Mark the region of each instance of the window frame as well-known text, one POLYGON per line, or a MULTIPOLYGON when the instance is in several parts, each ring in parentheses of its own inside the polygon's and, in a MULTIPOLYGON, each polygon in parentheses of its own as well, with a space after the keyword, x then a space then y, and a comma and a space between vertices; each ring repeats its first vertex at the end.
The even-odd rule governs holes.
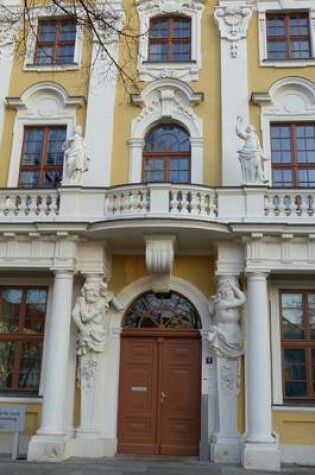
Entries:
POLYGON ((315 65, 315 4, 311 6, 309 0, 299 0, 299 5, 296 4, 296 0, 283 0, 282 5, 282 9, 279 5, 279 1, 275 0, 269 0, 257 3, 258 19, 259 51, 259 61, 260 67, 287 68, 305 67, 315 65), (309 30, 310 48, 311 58, 276 59, 268 59, 267 36, 267 14, 271 14, 276 13, 281 14, 287 12, 307 12, 309 15, 309 30))
POLYGON ((24 126, 22 144, 20 156, 19 174, 18 181, 18 187, 28 189, 36 189, 41 188, 50 189, 54 189, 60 186, 63 177, 64 167, 64 160, 62 165, 46 165, 47 156, 48 150, 48 145, 49 141, 48 138, 50 129, 57 129, 64 130, 65 134, 65 141, 67 138, 67 126, 62 124, 44 124, 42 125, 28 125, 24 126), (40 164, 38 165, 22 165, 25 143, 26 131, 34 129, 43 129, 44 133, 44 143, 42 148, 40 164), (34 187, 32 186, 28 187, 21 185, 21 176, 24 171, 27 172, 39 172, 39 185, 34 187), (44 183, 45 173, 51 171, 61 171, 61 181, 54 187, 47 187, 44 183))
MULTIPOLYGON (((17 387, 4 388, 0 388, 0 401, 13 395, 19 396, 20 395, 28 397, 26 398, 37 396, 41 394, 42 376, 45 363, 45 351, 44 344, 47 322, 49 318, 50 298, 50 287, 48 283, 38 284, 31 282, 27 284, 14 283, 13 281, 9 283, 0 282, 0 303, 2 303, 3 296, 2 292, 6 289, 21 289, 23 293, 22 296, 22 301, 19 312, 19 328, 25 317, 27 291, 32 290, 46 290, 46 297, 43 327, 43 332, 39 335, 24 335, 21 331, 14 333, 0 333, 0 342, 14 342, 23 344, 25 342, 37 342, 42 344, 42 350, 39 375, 39 384, 37 390, 24 388, 19 388, 17 385, 20 372, 16 372, 18 368, 20 370, 21 358, 14 361, 13 370, 13 380, 16 384, 17 387)), ((20 348, 18 351, 20 357, 20 348)))
MULTIPOLYGON (((312 125, 314 129, 314 139, 315 137, 315 121, 283 121, 279 122, 270 122, 270 137, 271 159, 271 171, 276 170, 292 170, 292 186, 289 188, 295 188, 299 189, 304 188, 310 188, 312 187, 303 185, 301 187, 298 182, 298 171, 305 169, 315 170, 315 161, 310 163, 306 162, 298 162, 296 142, 297 138, 296 133, 296 127, 302 125, 306 127, 308 125, 312 125), (272 126, 283 126, 285 125, 289 126, 290 130, 291 156, 291 162, 287 162, 283 163, 275 164, 272 161, 272 136, 271 132, 272 126)), ((287 188, 290 186, 286 185, 282 188, 287 188)), ((276 187, 281 188, 278 184, 276 187)))
POLYGON ((148 62, 156 64, 161 63, 191 63, 191 53, 192 47, 191 43, 192 39, 192 25, 191 18, 186 15, 177 15, 171 14, 167 15, 166 14, 162 15, 155 16, 150 19, 149 37, 148 46, 148 62), (175 60, 173 56, 174 51, 173 50, 174 44, 183 44, 189 44, 189 59, 182 61, 175 60), (154 44, 167 44, 167 60, 158 59, 160 60, 151 60, 151 46, 154 44), (174 20, 182 20, 189 23, 189 37, 179 37, 173 36, 174 30, 174 20), (161 37, 159 38, 151 37, 151 30, 154 25, 161 20, 167 20, 167 28, 168 34, 166 38, 161 37))
POLYGON ((42 17, 38 19, 35 50, 34 51, 34 57, 33 64, 39 66, 44 66, 48 65, 50 66, 73 65, 75 62, 75 48, 76 44, 77 32, 78 25, 72 17, 62 16, 57 16, 55 17, 42 17), (40 34, 43 23, 48 24, 56 24, 56 33, 54 41, 46 41, 40 40, 40 34), (73 23, 75 26, 75 35, 74 40, 68 41, 60 39, 60 31, 62 23, 73 23), (73 46, 73 60, 70 62, 61 62, 57 61, 57 56, 59 46, 73 46), (40 47, 44 47, 49 46, 53 48, 53 59, 55 60, 48 63, 42 63, 39 61, 38 52, 40 47))
POLYGON ((149 159, 153 160, 156 159, 164 159, 165 166, 164 170, 165 180, 162 181, 163 183, 184 184, 191 184, 191 150, 190 137, 189 133, 182 125, 175 122, 171 123, 166 123, 161 122, 148 130, 144 139, 144 147, 142 157, 142 183, 156 183, 161 181, 147 181, 145 178, 146 169, 145 171, 145 162, 149 159), (189 142, 189 152, 183 152, 179 151, 177 152, 166 152, 162 151, 154 152, 145 152, 146 139, 148 135, 156 129, 164 125, 172 125, 176 126, 184 131, 187 135, 189 142), (186 155, 189 161, 189 171, 188 169, 189 180, 186 182, 174 182, 169 179, 170 175, 170 165, 172 158, 176 158, 176 156, 182 157, 186 155))
MULTIPOLYGON (((315 289, 288 289, 282 288, 278 290, 279 306, 280 329, 281 333, 281 348, 282 370, 282 385, 283 399, 284 403, 300 403, 301 401, 306 404, 312 403, 311 404, 315 405, 315 391, 312 390, 313 380, 312 358, 311 354, 313 349, 315 352, 315 339, 311 340, 309 333, 309 326, 307 298, 308 294, 315 293, 315 289), (306 371, 307 397, 299 398, 286 396, 285 391, 285 382, 286 384, 285 374, 284 349, 301 349, 305 351, 305 365, 306 371), (284 293, 297 293, 302 294, 303 318, 303 326, 306 337, 302 340, 291 340, 283 338, 283 325, 281 301, 281 295, 284 293)), ((315 373, 314 375, 314 381, 315 379, 315 373)))
POLYGON ((292 60, 301 61, 311 59, 313 55, 311 40, 311 29, 309 11, 303 10, 288 10, 284 11, 266 11, 266 20, 267 26, 266 31, 267 53, 267 61, 281 61, 292 60), (290 29, 290 18, 295 15, 300 15, 306 17, 308 21, 307 20, 308 31, 307 35, 295 35, 291 34, 290 29), (268 19, 274 17, 278 17, 280 16, 284 18, 285 36, 274 36, 268 35, 268 19), (309 52, 309 56, 301 58, 291 56, 292 53, 290 48, 292 40, 307 40, 308 44, 309 52), (282 58, 270 58, 268 54, 269 46, 269 42, 275 43, 279 40, 285 41, 286 50, 285 51, 285 56, 282 58))

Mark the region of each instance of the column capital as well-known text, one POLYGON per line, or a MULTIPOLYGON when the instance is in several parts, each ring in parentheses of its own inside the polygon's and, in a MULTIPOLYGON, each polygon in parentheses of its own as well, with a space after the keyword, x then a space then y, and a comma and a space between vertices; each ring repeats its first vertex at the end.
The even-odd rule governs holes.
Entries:
POLYGON ((75 268, 73 267, 52 266, 50 269, 52 271, 56 278, 72 279, 74 275, 76 272, 75 268))
POLYGON ((265 270, 260 270, 254 271, 256 270, 249 270, 251 271, 247 271, 246 274, 247 279, 256 280, 266 280, 268 277, 270 273, 269 271, 265 270))

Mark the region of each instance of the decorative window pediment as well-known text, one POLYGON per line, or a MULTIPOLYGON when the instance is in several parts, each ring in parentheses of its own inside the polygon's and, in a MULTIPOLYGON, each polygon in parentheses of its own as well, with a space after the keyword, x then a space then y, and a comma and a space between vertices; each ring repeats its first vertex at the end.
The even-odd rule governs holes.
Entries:
POLYGON ((183 0, 176 1, 172 0, 155 1, 149 0, 137 0, 136 3, 140 20, 140 31, 139 46, 138 67, 140 80, 145 81, 150 81, 154 79, 171 77, 187 81, 194 81, 198 79, 198 75, 201 64, 201 20, 204 0, 187 1, 183 0), (150 61, 149 51, 150 31, 150 22, 156 17, 160 17, 164 15, 171 17, 179 16, 186 17, 191 23, 191 31, 190 58, 189 62, 186 57, 184 62, 167 60, 158 62, 150 61))

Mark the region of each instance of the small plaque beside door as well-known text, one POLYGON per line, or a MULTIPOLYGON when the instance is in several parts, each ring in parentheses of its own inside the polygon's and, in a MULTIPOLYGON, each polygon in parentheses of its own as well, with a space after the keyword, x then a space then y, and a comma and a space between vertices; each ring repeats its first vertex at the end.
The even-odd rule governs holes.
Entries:
POLYGON ((132 389, 131 390, 134 392, 147 392, 147 387, 138 386, 134 386, 130 388, 132 389))

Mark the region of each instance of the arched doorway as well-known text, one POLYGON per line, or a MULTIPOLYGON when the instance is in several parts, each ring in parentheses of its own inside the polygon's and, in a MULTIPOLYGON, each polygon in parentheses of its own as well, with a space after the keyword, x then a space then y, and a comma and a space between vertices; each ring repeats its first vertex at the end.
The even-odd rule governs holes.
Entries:
POLYGON ((199 454, 200 432, 201 376, 201 359, 200 318, 194 306, 184 297, 178 293, 158 294, 147 292, 135 300, 128 309, 124 318, 121 339, 120 374, 118 420, 118 452, 123 453, 136 453, 182 455, 195 455, 199 454))

